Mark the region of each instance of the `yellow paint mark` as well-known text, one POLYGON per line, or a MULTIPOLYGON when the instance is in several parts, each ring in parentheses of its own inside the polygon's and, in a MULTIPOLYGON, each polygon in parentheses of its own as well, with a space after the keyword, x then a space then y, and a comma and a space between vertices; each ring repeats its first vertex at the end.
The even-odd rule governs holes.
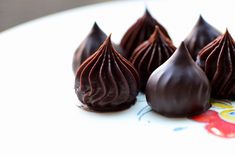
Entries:
POLYGON ((229 110, 225 110, 219 113, 221 118, 226 121, 233 123, 235 123, 235 109, 231 109, 229 110))
POLYGON ((222 108, 225 109, 223 108, 229 109, 234 108, 231 104, 224 102, 212 102, 214 101, 211 102, 212 106, 220 108, 222 108))

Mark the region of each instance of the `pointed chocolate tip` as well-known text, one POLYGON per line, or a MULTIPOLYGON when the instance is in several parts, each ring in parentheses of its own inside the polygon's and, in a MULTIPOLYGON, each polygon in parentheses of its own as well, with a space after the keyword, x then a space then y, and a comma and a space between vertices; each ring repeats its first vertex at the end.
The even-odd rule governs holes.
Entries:
POLYGON ((228 30, 228 28, 226 28, 226 30, 224 34, 224 37, 228 37, 226 38, 233 40, 232 36, 231 35, 228 30))
POLYGON ((228 30, 228 28, 226 28, 225 34, 228 34, 226 35, 230 34, 228 30))
POLYGON ((93 27, 98 27, 98 25, 96 21, 95 21, 93 25, 93 27))
POLYGON ((182 41, 180 45, 176 51, 178 54, 179 55, 187 58, 192 62, 194 62, 191 56, 189 51, 186 46, 184 41, 182 41))
POLYGON ((231 36, 229 32, 227 27, 226 30, 224 34, 224 36, 232 37, 231 36))
POLYGON ((155 31, 159 31, 160 29, 158 25, 155 26, 155 31))
POLYGON ((97 23, 96 21, 95 21, 92 28, 94 30, 100 30, 100 28, 97 23))
POLYGON ((199 16, 199 20, 204 20, 201 14, 199 16))
POLYGON ((104 34, 106 37, 106 35, 103 31, 102 29, 101 31, 101 29, 97 23, 98 22, 94 22, 93 26, 90 33, 92 34, 101 33, 99 34, 104 34))
POLYGON ((150 38, 150 39, 155 40, 159 34, 160 33, 160 29, 156 24, 155 29, 150 38))
POLYGON ((111 38, 112 33, 110 33, 110 34, 105 40, 103 44, 106 45, 112 45, 111 38))
POLYGON ((167 45, 172 45, 173 47, 173 44, 171 40, 163 33, 159 26, 156 25, 154 31, 151 35, 149 39, 150 42, 155 42, 159 40, 159 39, 163 41, 163 42, 169 44, 167 45))
POLYGON ((199 18, 197 24, 201 24, 206 22, 205 21, 201 14, 200 13, 199 18))
POLYGON ((111 41, 111 38, 112 34, 111 32, 107 38, 111 41))
POLYGON ((146 5, 145 10, 145 14, 144 15, 148 16, 152 16, 151 15, 146 5))
POLYGON ((183 51, 188 52, 188 49, 187 49, 184 41, 182 41, 178 49, 183 51))
POLYGON ((156 35, 162 31, 160 30, 159 25, 158 27, 156 24, 155 29, 153 34, 157 34, 156 35))

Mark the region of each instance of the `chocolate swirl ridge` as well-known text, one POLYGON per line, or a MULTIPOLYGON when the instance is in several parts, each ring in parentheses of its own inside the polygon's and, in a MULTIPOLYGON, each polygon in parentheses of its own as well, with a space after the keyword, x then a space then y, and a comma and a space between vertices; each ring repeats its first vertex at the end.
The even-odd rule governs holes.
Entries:
POLYGON ((158 26, 156 26, 155 30, 148 40, 144 42, 136 48, 130 59, 131 64, 132 63, 139 73, 141 86, 140 88, 142 92, 144 92, 147 81, 152 72, 162 64, 172 55, 176 48, 175 47, 171 41, 163 34, 158 26))
POLYGON ((196 63, 203 69, 207 76, 210 82, 211 86, 212 89, 211 94, 213 98, 230 98, 232 94, 235 87, 235 43, 228 31, 227 29, 223 36, 222 35, 217 38, 201 50, 198 55, 196 63))

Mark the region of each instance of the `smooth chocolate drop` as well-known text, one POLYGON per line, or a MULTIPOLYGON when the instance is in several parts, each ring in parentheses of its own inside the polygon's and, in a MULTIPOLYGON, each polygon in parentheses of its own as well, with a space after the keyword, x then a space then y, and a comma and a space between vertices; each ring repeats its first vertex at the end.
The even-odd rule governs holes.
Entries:
POLYGON ((186 37, 185 42, 184 40, 186 46, 191 54, 192 57, 195 61, 198 53, 201 49, 212 41, 220 35, 222 34, 212 26, 205 21, 201 15, 200 16, 196 24, 189 35, 186 37))
POLYGON ((143 93, 145 90, 146 84, 149 77, 154 70, 162 64, 172 55, 176 48, 175 47, 171 41, 162 33, 158 26, 156 26, 155 30, 148 40, 139 45, 135 50, 130 59, 130 61, 138 71, 140 78, 140 88, 143 93))
POLYGON ((206 76, 202 70, 196 64, 192 59, 188 51, 183 42, 182 42, 180 46, 166 62, 159 67, 151 74, 146 86, 146 96, 148 104, 152 107, 153 110, 163 115, 173 117, 184 117, 198 114, 203 112, 207 110, 210 106, 208 102, 210 97, 210 87, 209 82, 206 76))
POLYGON ((140 45, 143 42, 147 40, 154 31, 155 30, 155 26, 157 25, 164 35, 170 39, 170 37, 167 32, 166 30, 157 20, 153 18, 147 9, 146 8, 145 14, 134 23, 127 31, 124 35, 121 41, 121 44, 120 44, 123 49, 123 56, 128 59, 130 58, 132 54, 136 47, 140 45))
POLYGON ((209 80, 211 85, 212 91, 211 89, 211 94, 213 98, 230 98, 234 96, 235 86, 235 43, 228 31, 227 29, 225 33, 225 34, 220 36, 213 41, 201 50, 198 55, 196 63, 203 69, 209 80))
POLYGON ((95 22, 90 32, 86 38, 83 41, 75 52, 73 58, 73 70, 75 74, 77 70, 80 65, 99 48, 104 41, 107 37, 105 33, 100 29, 96 22, 95 22))
POLYGON ((126 109, 135 103, 139 88, 139 78, 138 73, 129 61, 128 61, 117 52, 113 47, 109 36, 95 53, 91 56, 80 66, 76 75, 75 84, 75 91, 79 99, 83 104, 84 107, 90 110, 102 112, 115 111, 126 109))

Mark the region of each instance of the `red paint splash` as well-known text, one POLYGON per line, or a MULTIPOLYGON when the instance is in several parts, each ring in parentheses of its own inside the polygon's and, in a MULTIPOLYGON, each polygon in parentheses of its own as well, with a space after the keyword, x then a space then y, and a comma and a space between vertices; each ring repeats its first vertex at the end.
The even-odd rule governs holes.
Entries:
POLYGON ((203 123, 206 123, 205 129, 210 133, 217 136, 225 138, 235 138, 235 124, 228 122, 227 122, 220 118, 220 115, 219 117, 218 112, 212 110, 208 110, 208 111, 200 115, 191 117, 192 120, 203 123))

